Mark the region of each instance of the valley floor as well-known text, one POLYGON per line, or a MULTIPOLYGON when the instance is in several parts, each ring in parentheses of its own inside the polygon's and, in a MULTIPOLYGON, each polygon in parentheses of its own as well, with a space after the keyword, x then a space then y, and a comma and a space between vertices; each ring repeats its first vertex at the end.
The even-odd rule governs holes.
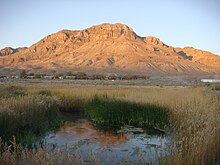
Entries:
MULTIPOLYGON (((81 110, 88 110, 89 115, 93 116, 95 113, 99 118, 102 107, 107 113, 110 107, 115 112, 119 110, 127 115, 129 107, 131 114, 135 108, 139 112, 145 112, 143 106, 149 106, 152 113, 147 116, 157 117, 159 122, 162 115, 155 115, 154 111, 164 112, 158 107, 164 107, 168 115, 168 123, 164 129, 172 136, 172 140, 168 150, 169 151, 165 157, 161 157, 158 164, 176 164, 180 165, 189 164, 199 164, 203 165, 208 164, 219 164, 220 160, 219 150, 220 144, 219 134, 220 128, 220 95, 215 95, 216 91, 220 91, 220 84, 203 85, 198 79, 182 79, 177 77, 163 78, 159 78, 144 80, 131 80, 133 81, 119 80, 114 81, 106 80, 102 81, 94 80, 49 80, 35 79, 31 80, 25 79, 2 79, 0 86, 0 135, 5 137, 5 139, 16 131, 18 126, 20 130, 25 130, 26 140, 31 138, 30 130, 34 130, 34 133, 45 132, 59 124, 59 116, 55 113, 64 112, 75 112, 81 110), (97 100, 97 97, 103 98, 104 101, 97 100)), ((12 162, 8 164, 22 164, 22 162, 34 162, 31 164, 38 164, 41 159, 44 165, 50 162, 57 165, 59 161, 69 160, 70 164, 74 160, 81 160, 73 155, 67 157, 68 154, 61 155, 55 152, 49 156, 47 149, 43 148, 37 151, 24 149, 18 150, 11 150, 10 145, 6 146, 0 141, 0 147, 5 148, 4 152, 0 153, 0 164, 4 164, 4 162, 12 162), (21 154, 21 158, 16 156, 21 154), (47 160, 44 155, 48 156, 47 160)), ((131 117, 140 117, 133 113, 131 117)), ((143 121, 140 119, 147 119, 141 116, 139 121, 143 121)), ((84 164, 83 160, 78 164, 84 164)), ((105 118, 104 122, 110 121, 105 118)), ((12 144, 16 147, 14 140, 12 144)), ((112 115, 117 113, 110 113, 112 115)))
POLYGON ((78 84, 87 85, 85 84, 94 85, 128 85, 147 86, 188 86, 206 84, 201 82, 202 77, 181 76, 155 76, 145 80, 144 79, 130 80, 85 80, 65 79, 51 79, 53 80, 47 79, 33 79, 7 78, 0 78, 0 84, 12 84, 16 83, 20 84, 27 83, 50 83, 57 84, 55 83, 62 84, 78 84))

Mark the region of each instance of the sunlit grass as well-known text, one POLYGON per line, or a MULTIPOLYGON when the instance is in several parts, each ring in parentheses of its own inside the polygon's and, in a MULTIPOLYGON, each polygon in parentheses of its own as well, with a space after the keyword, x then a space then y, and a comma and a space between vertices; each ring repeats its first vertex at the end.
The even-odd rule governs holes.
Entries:
MULTIPOLYGON (((79 111, 83 110, 87 103, 91 103, 95 95, 108 98, 110 101, 115 100, 126 101, 127 105, 148 104, 158 105, 158 106, 167 108, 169 115, 169 128, 170 134, 173 138, 173 141, 171 145, 168 149, 172 154, 160 159, 161 164, 220 164, 220 140, 219 136, 220 128, 220 95, 213 95, 209 87, 189 87, 185 88, 181 87, 163 87, 165 88, 155 87, 127 86, 104 86, 86 85, 82 86, 78 85, 62 84, 47 84, 31 85, 25 85, 22 94, 16 92, 12 95, 8 93, 9 86, 6 87, 0 86, 2 92, 0 94, 0 112, 2 119, 0 122, 9 122, 5 125, 10 125, 14 127, 13 121, 16 120, 12 117, 19 112, 29 111, 33 105, 41 109, 48 108, 46 103, 43 107, 37 104, 39 101, 43 101, 49 99, 58 99, 54 102, 58 105, 47 112, 52 115, 57 106, 61 111, 70 112, 79 111), (7 114, 6 117, 2 117, 3 114, 7 114)), ((30 150, 24 155, 25 151, 20 151, 24 154, 20 160, 38 161, 43 160, 46 162, 60 161, 65 160, 65 155, 60 154, 58 159, 57 154, 47 156, 46 152, 44 148, 34 153, 30 150)), ((13 160, 19 161, 19 159, 13 158, 13 152, 10 152, 6 149, 1 155, 0 161, 2 162, 6 161, 6 155, 13 160)), ((125 106, 124 104, 115 102, 116 108, 118 105, 125 106)), ((41 115, 42 111, 40 111, 37 114, 41 115)), ((109 102, 105 103, 109 106, 109 102)), ((80 161, 80 157, 76 158, 80 161)), ((79 161, 79 165, 83 163, 79 161)))
MULTIPOLYGON (((23 96, 19 95, 12 97, 6 98, 3 96, 0 100, 0 135, 6 142, 14 135, 18 141, 24 144, 31 145, 35 141, 38 136, 42 135, 42 131, 44 133, 49 130, 52 130, 58 126, 61 120, 61 116, 59 113, 59 106, 60 102, 58 98, 54 96, 36 95, 27 95, 23 96)), ((18 89, 22 91, 22 87, 18 89)))

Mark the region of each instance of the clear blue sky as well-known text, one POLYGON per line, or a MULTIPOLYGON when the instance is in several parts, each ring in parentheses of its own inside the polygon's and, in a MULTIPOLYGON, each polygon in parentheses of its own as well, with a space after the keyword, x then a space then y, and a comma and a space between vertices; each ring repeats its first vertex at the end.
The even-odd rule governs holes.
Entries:
POLYGON ((192 46, 200 49, 207 50, 220 55, 220 0, 107 0, 24 0, 0 0, 0 49, 8 46, 15 47, 30 46, 45 36, 63 29, 71 29, 69 30, 84 29, 94 25, 104 23, 114 23, 119 22, 125 24, 133 28, 136 33, 141 36, 145 36, 152 35, 157 37, 167 44, 177 47, 192 46))

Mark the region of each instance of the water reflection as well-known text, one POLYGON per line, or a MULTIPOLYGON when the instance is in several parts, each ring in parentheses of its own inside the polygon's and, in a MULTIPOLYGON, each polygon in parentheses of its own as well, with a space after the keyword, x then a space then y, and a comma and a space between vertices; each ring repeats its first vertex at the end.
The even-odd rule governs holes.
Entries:
MULTIPOLYGON (((166 136, 156 135, 152 135, 148 134, 146 130, 137 132, 136 133, 128 131, 117 131, 121 133, 104 132, 99 130, 93 126, 91 122, 87 119, 80 117, 72 117, 72 121, 67 121, 57 132, 49 134, 44 140, 49 144, 54 144, 58 147, 62 149, 66 148, 74 154, 79 153, 86 160, 90 159, 87 152, 92 152, 91 156, 95 156, 99 158, 103 164, 113 164, 117 161, 125 162, 126 161, 131 161, 137 163, 142 160, 146 161, 150 161, 156 163, 158 158, 159 157, 164 155, 166 151, 166 146, 169 141, 166 136)), ((123 127, 122 130, 126 130, 123 127)), ((141 130, 139 128, 135 130, 141 130)))
MULTIPOLYGON (((67 144, 71 142, 72 141, 76 141, 77 139, 81 139, 89 141, 93 143, 97 143, 105 145, 119 145, 124 143, 128 139, 126 135, 121 133, 117 134, 118 133, 104 132, 100 131, 94 127, 88 119, 83 119, 78 118, 80 119, 75 119, 75 121, 69 122, 71 121, 65 122, 65 124, 53 135, 48 137, 48 138, 56 140, 60 139, 64 140, 62 141, 67 144)), ((60 144, 60 140, 59 141, 60 144)))

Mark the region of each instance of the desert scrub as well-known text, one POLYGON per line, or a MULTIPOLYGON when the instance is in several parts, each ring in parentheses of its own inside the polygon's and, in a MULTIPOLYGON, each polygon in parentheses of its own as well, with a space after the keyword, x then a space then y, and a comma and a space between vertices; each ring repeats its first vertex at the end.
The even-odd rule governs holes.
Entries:
POLYGON ((92 120, 92 122, 98 126, 104 126, 108 127, 115 126, 119 126, 130 125, 142 127, 158 127, 162 128, 166 125, 168 125, 169 116, 168 115, 168 110, 166 107, 162 107, 158 105, 146 103, 147 104, 136 103, 132 102, 106 98, 96 96, 86 105, 84 113, 92 120))
POLYGON ((7 141, 12 138, 13 135, 15 135, 18 142, 25 143, 25 144, 33 142, 34 138, 43 134, 47 131, 55 128, 59 126, 61 118, 59 111, 59 106, 60 102, 56 97, 52 97, 41 95, 29 95, 25 96, 22 96, 14 98, 8 98, 0 99, 0 106, 1 104, 0 111, 0 136, 3 140, 7 141))

